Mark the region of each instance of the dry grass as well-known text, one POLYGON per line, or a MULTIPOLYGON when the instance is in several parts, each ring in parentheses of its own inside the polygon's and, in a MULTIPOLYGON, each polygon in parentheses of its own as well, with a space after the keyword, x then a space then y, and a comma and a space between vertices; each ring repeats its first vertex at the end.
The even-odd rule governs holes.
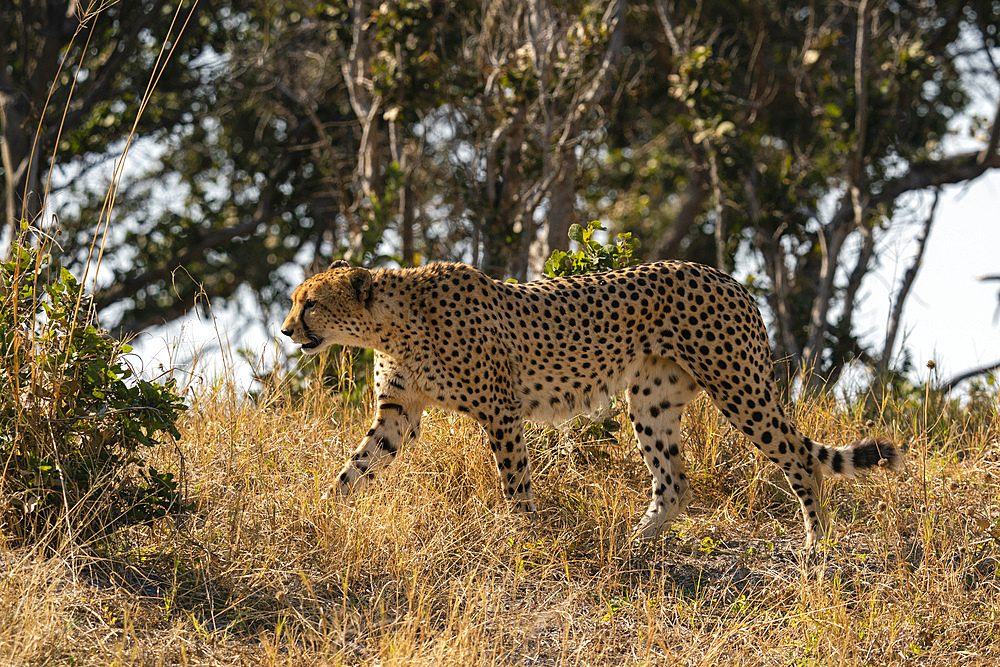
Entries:
MULTIPOLYGON (((345 507, 323 498, 346 454, 367 426, 367 415, 317 393, 307 405, 288 408, 280 401, 257 408, 217 389, 195 399, 178 446, 185 462, 188 497, 197 507, 177 525, 168 523, 123 534, 112 555, 99 558, 68 548, 47 552, 0 550, 0 665, 267 665, 318 664, 413 665, 806 665, 994 664, 1000 657, 1000 491, 1000 425, 958 429, 944 443, 908 442, 909 478, 877 474, 870 480, 829 486, 838 536, 817 558, 801 558, 802 528, 795 504, 775 471, 701 399, 686 415, 687 457, 696 498, 671 537, 641 552, 628 546, 629 531, 644 506, 649 482, 629 435, 620 444, 567 447, 567 436, 531 430, 541 520, 537 524, 505 512, 484 437, 472 422, 435 411, 425 416, 424 433, 366 495, 345 507), (926 450, 926 498, 920 472, 926 450)), ((808 433, 841 443, 872 430, 901 438, 890 426, 864 425, 825 400, 797 407, 794 418, 808 433)), ((175 449, 163 448, 164 465, 177 458, 175 449)))

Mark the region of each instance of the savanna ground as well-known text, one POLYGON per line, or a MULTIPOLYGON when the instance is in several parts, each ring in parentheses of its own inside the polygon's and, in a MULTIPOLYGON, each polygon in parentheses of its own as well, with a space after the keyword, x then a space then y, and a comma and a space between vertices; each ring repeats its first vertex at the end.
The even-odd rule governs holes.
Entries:
POLYGON ((122 532, 102 555, 74 547, 0 547, 0 666, 12 665, 815 665, 994 664, 1000 657, 1000 443, 996 411, 982 420, 928 413, 878 424, 826 398, 804 400, 791 412, 798 426, 814 438, 838 445, 862 436, 885 435, 902 443, 909 471, 904 477, 878 470, 871 479, 827 484, 837 534, 816 557, 802 556, 803 531, 797 507, 777 470, 749 447, 702 396, 685 415, 685 444, 695 500, 668 537, 644 549, 629 546, 629 532, 647 502, 648 478, 630 433, 620 432, 620 442, 584 442, 568 433, 535 428, 530 431, 540 518, 537 523, 506 512, 483 434, 472 421, 432 410, 423 418, 424 433, 368 492, 346 507, 323 496, 370 420, 370 399, 359 408, 328 392, 312 392, 299 402, 282 395, 252 403, 221 386, 195 393, 177 443, 159 450, 163 468, 182 469, 191 511, 176 519, 122 532))

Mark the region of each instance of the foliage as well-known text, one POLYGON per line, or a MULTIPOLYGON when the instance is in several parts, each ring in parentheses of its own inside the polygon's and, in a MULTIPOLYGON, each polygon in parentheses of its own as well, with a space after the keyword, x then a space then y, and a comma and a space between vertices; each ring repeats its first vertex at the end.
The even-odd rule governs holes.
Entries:
POLYGON ((634 2, 630 19, 658 29, 629 31, 628 47, 646 57, 634 60, 631 73, 640 81, 611 112, 606 150, 585 161, 587 196, 596 213, 646 241, 643 259, 681 257, 732 270, 736 256, 744 257, 770 313, 775 358, 787 360, 791 376, 810 369, 810 378, 836 380, 847 363, 858 357, 877 360, 893 351, 861 347, 854 322, 861 285, 876 260, 881 237, 888 227, 910 224, 924 211, 904 194, 977 177, 977 152, 949 156, 942 151, 953 117, 971 112, 977 86, 997 83, 989 49, 997 49, 1000 6, 993 2, 861 3, 870 13, 859 18, 859 6, 820 2, 806 6, 774 1, 697 0, 672 3, 634 2), (859 32, 866 37, 863 54, 857 51, 859 32))
POLYGON ((585 227, 575 224, 570 227, 568 237, 579 244, 580 249, 572 253, 556 249, 545 262, 544 269, 545 275, 552 277, 579 275, 628 267, 638 263, 639 259, 632 256, 640 248, 639 239, 633 239, 630 232, 619 233, 613 242, 602 243, 594 239, 595 233, 606 231, 601 222, 595 219, 585 227))
POLYGON ((144 454, 168 437, 179 437, 175 423, 186 408, 172 379, 157 384, 140 378, 127 361, 130 346, 97 329, 90 320, 90 306, 74 276, 26 243, 16 242, 12 259, 0 264, 0 456, 0 522, 6 535, 42 539, 50 529, 61 530, 67 525, 73 537, 85 539, 107 534, 120 524, 150 521, 182 507, 178 483, 173 473, 161 472, 147 462, 144 454))
POLYGON ((988 423, 992 420, 996 421, 1000 410, 1000 386, 998 386, 996 373, 990 373, 983 376, 972 378, 967 387, 967 393, 968 399, 962 407, 967 419, 972 423, 988 423))
POLYGON ((537 259, 563 248, 570 221, 597 218, 643 242, 639 259, 684 258, 729 269, 742 257, 769 312, 777 358, 788 360, 792 376, 805 367, 834 381, 851 360, 899 358, 882 350, 861 348, 855 324, 863 281, 874 266, 885 230, 913 221, 906 194, 970 180, 1000 165, 991 118, 971 118, 976 151, 949 156, 943 148, 962 115, 974 115, 977 91, 995 85, 1000 6, 992 0, 951 0, 929 3, 818 3, 801 6, 775 0, 640 0, 630 3, 408 0, 399 2, 224 0, 208 5, 149 0, 87 5, 98 9, 68 13, 38 0, 14 0, 0 8, 0 103, 4 137, 3 192, 22 192, 21 179, 33 173, 39 190, 50 172, 64 265, 79 274, 92 259, 85 250, 98 232, 107 188, 92 185, 132 132, 150 148, 140 170, 123 177, 113 205, 120 227, 108 237, 97 307, 117 331, 134 332, 183 316, 205 294, 204 304, 251 292, 274 318, 291 288, 287 265, 344 256, 368 264, 467 260, 498 278, 541 274, 537 259), (25 130, 39 129, 37 146, 24 142, 25 130))

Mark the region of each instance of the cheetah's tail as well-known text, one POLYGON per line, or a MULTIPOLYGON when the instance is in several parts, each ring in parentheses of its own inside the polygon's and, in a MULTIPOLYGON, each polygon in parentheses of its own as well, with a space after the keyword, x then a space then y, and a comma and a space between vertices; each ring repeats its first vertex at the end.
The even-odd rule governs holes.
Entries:
POLYGON ((863 472, 869 472, 875 468, 883 468, 901 472, 905 467, 902 455, 894 444, 887 439, 877 438, 860 440, 843 447, 835 447, 827 446, 811 441, 808 437, 802 436, 803 443, 819 462, 825 476, 853 478, 863 472))

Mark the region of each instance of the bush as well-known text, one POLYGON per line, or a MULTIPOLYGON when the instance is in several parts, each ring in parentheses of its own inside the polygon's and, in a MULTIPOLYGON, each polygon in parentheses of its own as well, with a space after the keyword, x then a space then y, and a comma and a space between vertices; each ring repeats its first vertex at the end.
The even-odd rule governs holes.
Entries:
POLYGON ((619 234, 614 242, 603 244, 593 238, 596 231, 605 231, 600 221, 590 221, 586 227, 576 224, 572 225, 568 232, 568 237, 580 245, 580 250, 574 253, 554 250, 544 266, 544 272, 549 277, 579 275, 628 267, 639 262, 631 256, 639 247, 639 240, 631 238, 631 233, 619 234))
POLYGON ((76 279, 65 269, 51 266, 48 255, 41 255, 28 243, 13 241, 9 261, 0 264, 0 512, 0 533, 17 541, 54 538, 57 534, 84 540, 106 535, 122 524, 151 521, 181 507, 177 481, 172 473, 160 473, 143 459, 144 452, 161 443, 162 434, 178 437, 175 422, 186 408, 172 379, 159 384, 141 379, 124 358, 132 348, 92 326, 89 302, 76 279))

